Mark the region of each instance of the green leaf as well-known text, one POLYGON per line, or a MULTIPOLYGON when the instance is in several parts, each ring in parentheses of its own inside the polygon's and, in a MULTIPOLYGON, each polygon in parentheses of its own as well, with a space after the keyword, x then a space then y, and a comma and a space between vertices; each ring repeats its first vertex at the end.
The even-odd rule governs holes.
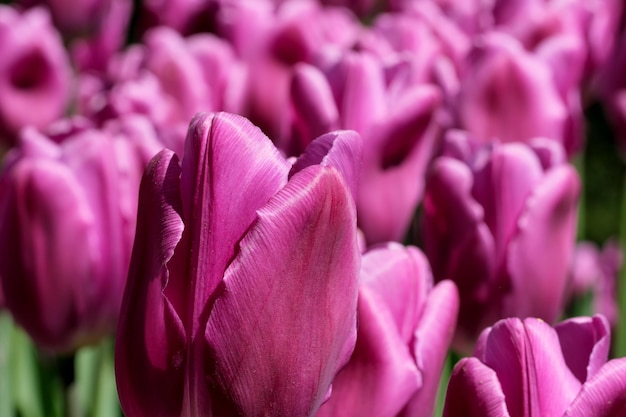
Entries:
POLYGON ((0 417, 14 417, 13 393, 11 389, 12 385, 11 360, 11 345, 14 329, 13 321, 8 313, 2 312, 0 315, 0 400, 0 417))

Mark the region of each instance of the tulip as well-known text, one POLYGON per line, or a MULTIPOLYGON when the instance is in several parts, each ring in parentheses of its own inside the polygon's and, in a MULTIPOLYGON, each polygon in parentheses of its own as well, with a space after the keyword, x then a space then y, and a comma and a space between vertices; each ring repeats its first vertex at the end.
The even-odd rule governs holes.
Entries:
POLYGON ((250 0, 244 1, 218 0, 219 6, 216 19, 219 33, 233 44, 237 56, 248 64, 250 74, 247 95, 245 114, 273 138, 284 140, 289 134, 289 120, 286 115, 289 102, 289 94, 291 70, 294 65, 301 62, 313 63, 320 59, 319 55, 327 53, 334 55, 350 49, 354 44, 361 26, 355 16, 346 9, 339 7, 324 7, 314 0, 274 2, 270 0, 250 0))
POLYGON ((0 182, 0 277, 7 307, 15 319, 41 348, 50 352, 67 352, 111 334, 115 330, 129 263, 134 233, 138 189, 142 171, 148 160, 159 147, 158 143, 143 135, 132 137, 118 133, 78 128, 70 124, 70 133, 59 145, 30 127, 24 130, 18 147, 7 156, 0 182))
POLYGON ((432 276, 427 260, 417 248, 405 247, 395 242, 373 248, 363 256, 359 288, 358 313, 359 325, 355 350, 349 362, 335 378, 331 397, 318 412, 317 417, 340 417, 359 416, 386 417, 403 416, 424 417, 432 415, 442 368, 454 331, 458 306, 458 295, 455 285, 449 281, 442 282, 433 288, 432 276))
POLYGON ((438 131, 436 116, 441 96, 439 90, 432 85, 407 82, 407 72, 401 67, 386 68, 372 53, 348 53, 334 65, 324 71, 310 65, 302 64, 296 67, 292 88, 292 108, 294 112, 294 136, 282 147, 294 155, 315 136, 333 128, 354 129, 363 136, 364 153, 357 204, 360 227, 363 231, 368 244, 389 241, 401 241, 404 237, 423 192, 423 180, 427 166, 433 152, 438 131))
POLYGON ((550 323, 558 318, 563 308, 570 259, 574 246, 578 197, 580 192, 580 182, 575 170, 565 162, 562 148, 554 141, 536 139, 531 148, 523 144, 496 144, 484 148, 460 134, 449 136, 446 143, 445 155, 435 160, 426 187, 423 219, 425 252, 431 263, 436 280, 451 279, 458 285, 461 296, 459 320, 455 345, 462 350, 468 350, 481 330, 504 317, 539 317, 550 323))
POLYGON ((131 1, 125 0, 111 0, 103 14, 98 16, 98 24, 95 24, 85 36, 73 39, 70 44, 70 52, 76 68, 81 73, 91 72, 104 73, 111 59, 126 44, 133 5, 131 1))
POLYGON ((43 128, 62 115, 65 111, 70 97, 71 75, 71 68, 61 39, 51 23, 48 13, 42 8, 31 9, 21 14, 9 6, 0 5, 0 49, 2 56, 0 63, 0 139, 14 143, 20 128, 28 125, 43 128))
POLYGON ((217 111, 224 110, 239 112, 243 106, 245 72, 240 62, 236 60, 229 44, 211 34, 199 34, 184 38, 171 29, 163 27, 148 31, 144 37, 144 44, 130 48, 111 62, 106 78, 100 79, 87 75, 82 78, 80 94, 80 112, 98 123, 130 113, 144 115, 151 119, 164 143, 177 152, 181 152, 188 123, 199 111, 217 111))
POLYGON ((626 400, 626 358, 615 359, 607 362, 610 345, 610 332, 608 323, 603 316, 572 318, 553 328, 543 321, 533 318, 522 320, 515 318, 503 320, 483 332, 473 357, 462 359, 455 367, 449 381, 443 417, 463 416, 499 417, 520 416, 615 417, 623 415, 623 407, 626 400))
POLYGON ((146 170, 140 190, 137 233, 116 341, 115 364, 119 396, 125 416, 313 416, 327 396, 334 376, 351 355, 356 337, 356 307, 360 261, 353 194, 360 148, 359 137, 352 132, 339 132, 320 137, 292 167, 262 132, 241 116, 222 113, 197 115, 191 123, 181 164, 173 152, 165 149, 153 159, 146 170))
POLYGON ((456 101, 457 125, 461 128, 470 132, 479 140, 486 142, 497 140, 505 142, 527 142, 536 137, 546 137, 565 145, 568 119, 567 108, 553 79, 550 66, 525 50, 514 38, 501 34, 492 34, 483 38, 470 54, 458 97, 456 101))

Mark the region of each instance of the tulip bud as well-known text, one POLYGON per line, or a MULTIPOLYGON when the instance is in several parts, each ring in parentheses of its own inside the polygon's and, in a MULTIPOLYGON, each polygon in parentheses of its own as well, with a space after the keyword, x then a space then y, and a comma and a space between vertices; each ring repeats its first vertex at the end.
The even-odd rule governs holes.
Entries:
POLYGON ((461 300, 456 347, 467 350, 483 328, 504 317, 523 317, 534 316, 552 322, 558 318, 563 307, 569 264, 575 238, 577 206, 580 184, 576 171, 563 161, 563 152, 545 144, 549 140, 536 140, 534 149, 522 144, 506 144, 483 147, 454 145, 456 154, 466 156, 464 160, 443 156, 435 160, 426 187, 423 218, 425 251, 431 263, 436 280, 451 279, 459 286, 461 300))
POLYGON ((588 417, 592 416, 617 417, 623 415, 623 405, 626 400, 626 358, 615 359, 607 362, 610 345, 610 332, 608 323, 602 316, 576 318, 565 321, 553 328, 543 321, 533 318, 522 320, 515 318, 500 321, 484 331, 480 338, 473 357, 462 359, 455 367, 449 381, 443 417, 474 416, 486 417, 531 416, 588 417))
POLYGON ((137 193, 141 173, 149 155, 157 149, 157 142, 151 143, 143 136, 131 139, 121 135, 90 129, 79 130, 57 144, 33 129, 25 129, 18 147, 9 154, 0 182, 0 273, 6 304, 16 320, 43 349, 53 352, 67 352, 111 334, 115 329, 128 268, 135 225, 137 193))
POLYGON ((222 113, 196 115, 190 126, 182 162, 169 150, 162 151, 150 162, 141 184, 137 232, 116 342, 116 374, 121 405, 126 416, 312 416, 327 397, 335 374, 347 361, 353 349, 356 333, 357 282, 360 259, 352 191, 361 144, 355 132, 339 132, 320 138, 322 143, 291 166, 262 132, 241 116, 222 113))

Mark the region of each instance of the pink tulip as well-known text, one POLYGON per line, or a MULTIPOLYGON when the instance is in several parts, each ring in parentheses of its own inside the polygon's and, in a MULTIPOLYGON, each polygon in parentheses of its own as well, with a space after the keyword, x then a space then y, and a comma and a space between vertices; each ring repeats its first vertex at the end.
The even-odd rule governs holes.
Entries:
POLYGON ((31 9, 21 14, 9 6, 0 5, 0 50, 2 54, 0 61, 0 138, 5 141, 14 142, 19 131, 23 127, 31 125, 39 128, 43 128, 64 114, 69 103, 71 88, 71 68, 60 37, 51 23, 48 13, 42 8, 31 9))
POLYGON ((458 293, 454 284, 448 281, 442 282, 433 288, 432 277, 427 260, 417 248, 391 243, 372 249, 364 255, 361 271, 358 308, 358 320, 359 324, 355 349, 350 360, 334 380, 331 398, 318 412, 317 417, 358 417, 363 416, 390 417, 401 416, 423 417, 432 416, 442 367, 454 332, 458 307, 458 293))
MULTIPOLYGON (((0 182, 0 274, 6 305, 16 320, 43 349, 53 352, 66 352, 112 334, 116 325, 129 263, 134 232, 139 183, 144 166, 159 147, 155 139, 145 134, 131 136, 113 125, 107 132, 70 124, 66 133, 57 131, 51 135, 57 140, 63 137, 60 145, 31 128, 24 130, 18 147, 8 154, 0 182)), ((130 119, 123 122, 130 133, 134 122, 130 119)))
POLYGON ((297 65, 292 84, 292 109, 294 113, 293 136, 283 146, 287 153, 296 154, 317 135, 336 128, 353 129, 363 135, 364 157, 361 171, 357 207, 360 227, 363 231, 368 244, 387 241, 401 241, 405 235, 416 208, 422 196, 424 175, 435 146, 438 130, 436 117, 441 98, 439 90, 433 85, 410 82, 411 64, 385 67, 381 61, 369 52, 352 52, 324 70, 305 64, 297 65))
POLYGON ((454 368, 448 387, 443 416, 518 417, 545 416, 570 417, 617 417, 623 415, 623 408, 626 401, 626 358, 615 359, 607 362, 610 345, 610 332, 608 323, 603 316, 572 318, 553 328, 543 321, 533 318, 522 320, 515 318, 503 320, 483 332, 473 357, 462 359, 454 368))
POLYGON ((241 116, 220 113, 199 115, 191 122, 181 165, 177 156, 167 149, 158 154, 147 167, 140 191, 137 233, 116 341, 116 374, 121 404, 126 416, 313 416, 327 397, 334 377, 352 354, 356 333, 357 280, 360 263, 352 185, 361 145, 355 132, 338 132, 321 137, 292 167, 261 131, 241 116))
POLYGON ((576 171, 564 161, 563 150, 553 141, 535 139, 532 148, 522 144, 497 144, 487 147, 474 144, 462 135, 448 137, 446 155, 435 160, 426 187, 423 217, 425 252, 431 263, 436 280, 451 279, 458 285, 461 296, 461 302, 456 342, 457 348, 467 350, 483 328, 504 317, 523 317, 534 316, 552 322, 558 318, 563 307, 570 259, 575 239, 577 206, 580 184, 576 171))

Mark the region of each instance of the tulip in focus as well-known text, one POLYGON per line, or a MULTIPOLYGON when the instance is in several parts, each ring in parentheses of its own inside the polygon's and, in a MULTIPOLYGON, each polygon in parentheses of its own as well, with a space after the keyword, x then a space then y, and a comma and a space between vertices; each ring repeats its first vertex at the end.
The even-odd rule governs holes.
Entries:
POLYGON ((14 143, 21 128, 30 125, 43 128, 64 114, 69 103, 71 86, 71 67, 60 36, 52 25, 47 11, 42 8, 36 8, 20 13, 12 7, 0 5, 0 50, 2 54, 0 61, 0 139, 5 142, 14 143))
POLYGON ((469 350, 482 329, 505 317, 538 317, 550 323, 558 318, 564 306, 570 260, 574 247, 580 182, 575 169, 566 163, 562 148, 555 142, 545 139, 534 139, 532 148, 520 143, 481 146, 458 131, 459 135, 449 135, 443 155, 435 160, 426 187, 423 218, 425 252, 429 259, 436 280, 451 279, 458 285, 461 296, 460 310, 455 347, 465 351, 469 350))
POLYGON ((448 387, 443 417, 513 417, 551 416, 562 417, 623 417, 626 400, 626 358, 615 359, 607 362, 610 345, 610 332, 608 323, 602 315, 569 319, 553 328, 535 317, 522 320, 515 318, 503 320, 483 332, 477 345, 473 357, 463 359, 454 367, 448 387))
POLYGON ((433 287, 432 277, 427 260, 417 248, 411 247, 406 248, 395 242, 372 249, 363 256, 359 288, 358 317, 359 324, 355 349, 350 360, 334 380, 331 398, 322 407, 316 417, 360 417, 364 416, 381 417, 432 417, 441 371, 454 333, 459 299, 455 285, 449 281, 442 282, 433 287))
POLYGON ((359 137, 353 132, 336 132, 319 138, 292 167, 260 130, 241 116, 220 113, 196 115, 190 126, 182 163, 172 151, 163 150, 150 162, 141 184, 137 233, 116 341, 115 364, 120 403, 127 417, 150 416, 313 416, 328 396, 334 376, 351 356, 356 336, 356 309, 360 261, 353 194, 361 146, 359 137))
POLYGON ((6 305, 16 320, 40 347, 51 352, 68 352, 113 333, 116 326, 129 264, 134 233, 139 183, 144 166, 159 147, 158 142, 146 134, 131 137, 111 126, 111 131, 78 128, 70 125, 68 137, 58 144, 31 128, 24 130, 18 147, 7 155, 0 182, 0 273, 6 305))

